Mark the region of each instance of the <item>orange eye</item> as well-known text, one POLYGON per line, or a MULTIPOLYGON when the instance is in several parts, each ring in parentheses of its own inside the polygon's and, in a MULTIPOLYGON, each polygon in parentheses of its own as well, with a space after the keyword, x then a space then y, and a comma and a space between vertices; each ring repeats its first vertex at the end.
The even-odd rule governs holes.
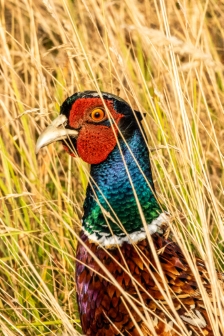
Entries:
POLYGON ((90 115, 93 121, 98 122, 102 121, 105 117, 105 111, 100 108, 97 108, 93 110, 90 115))

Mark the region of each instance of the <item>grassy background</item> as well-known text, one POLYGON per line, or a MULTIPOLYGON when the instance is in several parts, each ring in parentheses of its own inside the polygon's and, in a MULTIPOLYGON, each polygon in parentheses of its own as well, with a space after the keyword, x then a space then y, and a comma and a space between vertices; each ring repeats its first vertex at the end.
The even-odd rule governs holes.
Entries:
POLYGON ((214 269, 224 270, 223 253, 224 230, 223 226, 224 182, 223 160, 224 144, 224 28, 224 0, 197 0, 193 1, 155 0, 116 1, 102 0, 0 0, 0 115, 1 119, 0 150, 0 326, 2 335, 75 335, 78 331, 79 317, 77 311, 74 276, 75 252, 84 196, 88 178, 88 167, 78 159, 74 160, 65 154, 60 144, 54 144, 43 150, 37 158, 35 154, 35 140, 42 129, 58 114, 60 105, 69 94, 86 89, 99 89, 117 94, 127 100, 134 108, 147 113, 144 123, 148 138, 157 190, 160 201, 169 211, 174 219, 174 232, 200 283, 194 264, 195 253, 204 259, 213 288, 211 299, 202 291, 203 298, 214 327, 214 335, 219 335, 217 317, 219 313, 224 321, 222 307, 223 302, 214 269))

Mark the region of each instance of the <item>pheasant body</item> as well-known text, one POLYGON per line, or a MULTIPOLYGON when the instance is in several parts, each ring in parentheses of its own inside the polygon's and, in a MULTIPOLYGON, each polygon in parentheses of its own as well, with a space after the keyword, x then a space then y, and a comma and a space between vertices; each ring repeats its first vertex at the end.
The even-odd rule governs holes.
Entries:
MULTIPOLYGON (((82 223, 81 241, 78 245, 76 272, 77 297, 83 331, 87 336, 144 335, 172 336, 181 335, 184 329, 186 335, 214 335, 209 318, 203 305, 201 293, 192 271, 179 247, 166 233, 166 217, 158 203, 155 195, 148 150, 140 124, 141 117, 138 111, 134 112, 124 100, 111 94, 102 92, 101 96, 95 91, 87 91, 70 96, 61 106, 61 114, 40 136, 37 143, 37 151, 42 147, 54 141, 61 140, 65 149, 73 156, 79 155, 83 160, 91 164, 90 181, 87 190, 82 223), (102 264, 129 297, 124 295, 103 269, 102 264), (172 304, 166 304, 170 299, 172 304), (155 260, 155 252, 158 260, 155 260), (173 305, 174 309, 169 308, 173 305)), ((194 259, 205 290, 211 295, 211 288, 205 266, 202 260, 194 259)), ((223 282, 223 277, 219 273, 218 278, 223 282)), ((224 327, 219 322, 220 330, 224 327)))
MULTIPOLYGON (((76 277, 78 300, 83 331, 86 335, 108 336, 115 335, 140 335, 131 317, 130 312, 144 335, 152 335, 147 330, 141 318, 125 299, 121 292, 109 281, 105 281, 106 276, 99 265, 83 245, 79 243, 77 255, 76 277)), ((122 244, 121 249, 111 249, 109 252, 93 243, 92 244, 83 232, 80 237, 86 245, 103 264, 127 293, 136 300, 138 308, 144 316, 144 310, 140 302, 141 298, 147 307, 153 312, 152 321, 157 335, 180 335, 182 329, 178 328, 179 323, 170 311, 170 319, 164 313, 162 307, 169 310, 159 285, 164 289, 163 280, 159 274, 147 239, 141 241, 135 246, 126 242, 122 244), (135 281, 131 279, 130 274, 134 277, 135 281)), ((197 289, 197 284, 187 263, 181 251, 175 243, 164 238, 162 234, 154 233, 152 237, 153 243, 157 251, 164 250, 158 256, 178 315, 182 316, 182 320, 187 330, 192 332, 192 335, 213 335, 205 309, 201 308, 202 303, 200 295, 197 289), (191 324, 187 323, 191 319, 191 324)), ((197 263, 207 291, 211 290, 209 282, 204 274, 205 270, 198 259, 197 263)))

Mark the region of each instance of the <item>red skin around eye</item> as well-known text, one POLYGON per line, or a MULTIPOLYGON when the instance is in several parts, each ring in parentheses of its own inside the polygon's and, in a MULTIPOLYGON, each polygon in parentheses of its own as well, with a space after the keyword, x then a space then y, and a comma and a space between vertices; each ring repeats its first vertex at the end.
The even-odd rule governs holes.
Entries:
MULTIPOLYGON (((115 134, 118 135, 118 130, 116 126, 119 122, 123 115, 116 112, 113 107, 113 102, 109 100, 104 100, 105 103, 110 112, 112 119, 114 119, 114 128, 110 127, 91 123, 91 124, 87 122, 92 120, 90 116, 90 112, 96 107, 104 107, 101 98, 80 98, 73 104, 69 114, 69 125, 74 128, 80 128, 79 135, 77 141, 77 150, 80 157, 86 162, 90 164, 97 164, 105 160, 110 153, 116 145, 116 139, 115 134)), ((69 149, 64 146, 67 151, 73 156, 75 156, 69 149)))

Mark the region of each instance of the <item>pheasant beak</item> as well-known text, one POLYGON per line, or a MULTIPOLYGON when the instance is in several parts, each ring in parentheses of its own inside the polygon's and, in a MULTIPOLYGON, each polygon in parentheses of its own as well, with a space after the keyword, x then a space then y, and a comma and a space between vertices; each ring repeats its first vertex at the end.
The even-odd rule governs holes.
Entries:
POLYGON ((67 125, 68 120, 66 116, 62 114, 60 114, 43 132, 39 137, 36 144, 36 155, 40 150, 40 149, 56 141, 62 140, 67 138, 70 137, 77 138, 78 134, 78 131, 74 129, 68 129, 64 127, 67 125))

